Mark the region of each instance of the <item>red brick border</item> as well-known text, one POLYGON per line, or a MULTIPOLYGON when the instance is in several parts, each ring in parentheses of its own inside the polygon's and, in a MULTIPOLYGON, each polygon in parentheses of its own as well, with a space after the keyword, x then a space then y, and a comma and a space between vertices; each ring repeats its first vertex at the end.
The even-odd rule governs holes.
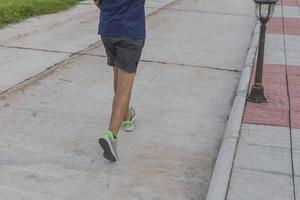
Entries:
MULTIPOLYGON (((263 84, 265 89, 265 94, 267 98, 267 103, 259 104, 248 102, 246 104, 243 120, 244 123, 258 124, 278 126, 289 127, 290 125, 289 121, 291 121, 292 128, 300 128, 300 66, 289 66, 270 64, 264 64, 263 80, 263 84)), ((254 80, 255 71, 253 71, 252 78, 250 86, 252 87, 254 80)))
POLYGON ((270 21, 268 22, 267 27, 267 33, 274 34, 278 34, 295 35, 300 35, 300 19, 298 18, 294 18, 284 17, 286 18, 278 17, 272 17, 270 21), (283 25, 284 23, 284 27, 283 25))
POLYGON ((278 3, 278 5, 293 6, 299 6, 300 4, 300 0, 280 0, 278 3))

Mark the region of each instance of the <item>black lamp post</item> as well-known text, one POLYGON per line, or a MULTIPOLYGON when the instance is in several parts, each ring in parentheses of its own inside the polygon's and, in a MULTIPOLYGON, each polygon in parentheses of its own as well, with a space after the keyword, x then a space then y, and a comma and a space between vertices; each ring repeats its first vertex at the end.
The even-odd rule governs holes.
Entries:
POLYGON ((267 101, 266 97, 264 95, 264 89, 262 83, 262 78, 264 59, 265 33, 266 35, 266 24, 272 16, 274 12, 275 5, 278 0, 254 0, 256 4, 256 14, 261 24, 260 28, 259 45, 257 61, 256 73, 255 78, 255 82, 253 86, 250 94, 247 99, 249 101, 257 103, 262 103, 267 101))

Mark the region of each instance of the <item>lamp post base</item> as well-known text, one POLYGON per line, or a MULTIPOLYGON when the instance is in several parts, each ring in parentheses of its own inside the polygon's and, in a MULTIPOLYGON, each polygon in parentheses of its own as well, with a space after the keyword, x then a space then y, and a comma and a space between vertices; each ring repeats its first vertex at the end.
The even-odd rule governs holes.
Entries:
POLYGON ((247 101, 257 103, 263 103, 267 102, 267 100, 265 96, 264 95, 264 88, 261 86, 255 86, 255 84, 252 88, 250 95, 247 97, 247 101))

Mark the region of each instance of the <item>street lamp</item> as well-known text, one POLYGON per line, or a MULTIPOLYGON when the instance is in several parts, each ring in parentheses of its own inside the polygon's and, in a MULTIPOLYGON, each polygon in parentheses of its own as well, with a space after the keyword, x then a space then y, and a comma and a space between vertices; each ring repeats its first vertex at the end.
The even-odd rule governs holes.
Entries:
POLYGON ((247 99, 249 101, 257 103, 262 103, 267 101, 266 97, 264 95, 264 89, 262 83, 262 75, 263 71, 264 55, 265 38, 266 30, 266 24, 272 16, 274 12, 275 5, 278 0, 254 0, 256 4, 256 15, 259 20, 261 24, 260 28, 259 45, 257 61, 256 73, 255 78, 255 82, 253 86, 250 94, 247 99))

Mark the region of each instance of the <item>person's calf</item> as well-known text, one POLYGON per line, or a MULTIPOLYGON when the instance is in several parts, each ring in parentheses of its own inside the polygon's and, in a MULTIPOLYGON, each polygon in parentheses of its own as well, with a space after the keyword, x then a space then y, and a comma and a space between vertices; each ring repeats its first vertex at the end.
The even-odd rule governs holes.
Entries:
POLYGON ((121 97, 120 95, 116 94, 114 98, 112 112, 112 114, 110 122, 109 129, 113 134, 116 138, 118 134, 118 132, 122 124, 124 117, 124 116, 127 111, 127 105, 124 110, 124 103, 125 105, 127 104, 126 99, 127 101, 127 97, 125 96, 121 97))
POLYGON ((126 72, 119 69, 118 68, 117 87, 116 93, 114 97, 112 113, 109 129, 116 137, 123 122, 125 116, 128 112, 128 108, 130 100, 131 92, 134 80, 134 78, 135 74, 126 72))

